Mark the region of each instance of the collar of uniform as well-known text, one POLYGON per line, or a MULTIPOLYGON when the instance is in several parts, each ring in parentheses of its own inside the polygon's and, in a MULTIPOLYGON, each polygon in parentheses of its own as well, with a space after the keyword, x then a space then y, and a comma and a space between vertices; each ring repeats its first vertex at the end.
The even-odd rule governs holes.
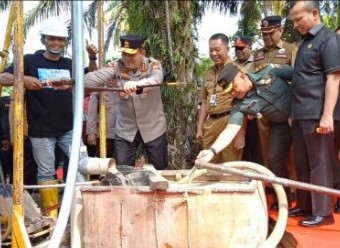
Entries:
MULTIPOLYGON (((283 48, 283 46, 284 42, 280 39, 278 43, 277 43, 275 47, 279 48, 279 49, 283 48)), ((274 47, 274 49, 270 49, 266 47, 264 47, 266 50, 271 51, 275 49, 274 47)))
POLYGON ((272 70, 272 68, 271 64, 267 64, 266 67, 265 67, 261 70, 257 72, 252 73, 248 73, 249 76, 253 83, 254 85, 255 83, 256 82, 260 80, 272 70))
POLYGON ((254 56, 251 54, 249 58, 244 62, 239 62, 236 58, 235 63, 236 63, 242 66, 247 65, 245 64, 252 63, 254 60, 254 56))
POLYGON ((315 25, 311 30, 310 29, 308 33, 314 36, 316 36, 316 35, 325 25, 323 23, 319 23, 321 24, 315 25))
POLYGON ((229 58, 219 70, 217 66, 218 65, 214 65, 213 67, 215 72, 217 73, 222 70, 225 65, 233 61, 229 58))

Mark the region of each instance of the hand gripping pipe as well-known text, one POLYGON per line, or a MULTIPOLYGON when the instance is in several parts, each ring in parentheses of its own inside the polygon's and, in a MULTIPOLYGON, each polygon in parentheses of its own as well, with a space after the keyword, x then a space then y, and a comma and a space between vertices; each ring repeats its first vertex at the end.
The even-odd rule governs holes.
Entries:
POLYGON ((50 248, 59 248, 69 218, 74 191, 74 188, 78 171, 79 152, 80 150, 83 114, 84 84, 84 69, 83 55, 84 49, 83 40, 84 42, 82 22, 83 24, 83 5, 82 1, 72 1, 72 48, 73 74, 76 80, 75 89, 75 100, 74 98, 75 106, 74 113, 73 132, 69 166, 63 198, 57 223, 48 246, 50 248))

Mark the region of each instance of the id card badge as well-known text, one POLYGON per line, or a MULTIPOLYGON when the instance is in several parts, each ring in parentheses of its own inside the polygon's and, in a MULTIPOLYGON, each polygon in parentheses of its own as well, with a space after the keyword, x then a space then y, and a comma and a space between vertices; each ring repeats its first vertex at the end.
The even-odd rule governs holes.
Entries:
POLYGON ((209 104, 211 105, 209 106, 216 106, 217 104, 217 98, 216 94, 212 94, 210 98, 209 104))

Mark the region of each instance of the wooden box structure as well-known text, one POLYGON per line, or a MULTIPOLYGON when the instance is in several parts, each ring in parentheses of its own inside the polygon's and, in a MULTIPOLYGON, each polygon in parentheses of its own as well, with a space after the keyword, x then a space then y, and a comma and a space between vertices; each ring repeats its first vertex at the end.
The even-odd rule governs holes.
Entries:
POLYGON ((84 247, 89 248, 109 247, 116 248, 180 248, 185 247, 198 248, 207 247, 211 248, 234 247, 252 248, 257 247, 266 240, 268 231, 268 219, 266 199, 262 183, 252 180, 234 180, 231 175, 231 180, 217 181, 196 181, 188 185, 171 182, 167 190, 153 190, 148 186, 88 186, 80 188, 83 206, 83 231, 82 242, 84 247))

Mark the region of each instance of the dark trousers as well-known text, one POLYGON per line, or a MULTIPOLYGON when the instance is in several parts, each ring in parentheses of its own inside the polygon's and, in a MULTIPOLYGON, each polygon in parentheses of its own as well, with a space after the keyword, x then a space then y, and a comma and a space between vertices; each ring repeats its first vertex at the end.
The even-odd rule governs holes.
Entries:
MULTIPOLYGON (((27 137, 24 140, 24 157, 23 161, 24 165, 23 172, 23 180, 25 185, 36 185, 37 183, 36 177, 37 175, 37 165, 34 159, 32 151, 32 146, 30 141, 27 137)), ((5 151, 0 151, 0 158, 3 169, 4 175, 8 175, 10 178, 10 183, 14 182, 13 181, 13 149, 12 146, 9 150, 5 151)))
POLYGON ((262 151, 261 146, 259 132, 257 124, 257 119, 253 118, 255 119, 249 120, 248 119, 245 140, 245 146, 243 150, 242 160, 244 161, 248 161, 256 163, 263 165, 262 151))
MULTIPOLYGON (((115 143, 115 139, 106 139, 106 156, 107 158, 111 158, 114 157, 115 143)), ((100 140, 101 139, 97 138, 97 145, 95 146, 91 145, 91 147, 96 147, 92 150, 92 148, 91 149, 91 156, 89 151, 89 156, 92 157, 100 157, 100 140)))
POLYGON ((288 178, 288 169, 287 165, 289 157, 289 152, 292 141, 291 129, 288 123, 289 122, 279 123, 270 122, 269 152, 268 157, 270 171, 271 170, 278 177, 288 178))
POLYGON ((168 164, 167 147, 167 138, 165 133, 151 142, 145 143, 144 142, 139 131, 138 131, 132 143, 127 141, 116 135, 115 143, 115 147, 116 159, 117 165, 125 165, 134 166, 136 157, 137 150, 140 144, 142 144, 146 152, 148 163, 153 165, 156 169, 160 170, 166 168, 168 164))
MULTIPOLYGON (((333 168, 335 152, 334 151, 334 133, 322 135, 316 133, 316 129, 319 125, 319 120, 295 120, 292 125, 293 143, 294 144, 295 160, 298 181, 324 186, 332 188, 333 186, 333 168)), ((297 207, 307 211, 312 211, 313 215, 318 216, 326 216, 332 213, 333 209, 332 204, 332 197, 328 195, 300 190, 296 190, 297 207)))
MULTIPOLYGON (((335 154, 336 154, 335 158, 333 171, 334 177, 334 188, 336 189, 340 189, 340 159, 338 156, 340 155, 338 154, 340 151, 340 121, 335 121, 334 127, 335 147, 335 154)), ((338 198, 340 198, 339 196, 338 198)))

